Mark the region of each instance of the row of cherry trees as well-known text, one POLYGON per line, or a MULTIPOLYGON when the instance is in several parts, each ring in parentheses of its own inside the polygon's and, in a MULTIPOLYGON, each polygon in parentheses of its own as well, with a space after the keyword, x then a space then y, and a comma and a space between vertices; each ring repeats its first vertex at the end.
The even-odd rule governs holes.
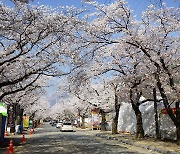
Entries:
POLYGON ((108 5, 101 5, 96 2, 87 2, 86 4, 96 9, 92 14, 88 13, 85 17, 80 19, 79 15, 84 11, 72 7, 66 8, 59 8, 55 10, 51 8, 43 6, 38 7, 36 6, 17 4, 13 9, 0 4, 0 24, 1 28, 0 33, 0 100, 9 103, 18 103, 22 102, 22 106, 29 106, 29 112, 37 112, 38 108, 42 110, 42 106, 36 108, 38 100, 44 103, 38 94, 42 94, 42 87, 47 85, 46 82, 47 76, 56 76, 69 75, 68 78, 70 86, 68 87, 69 99, 75 111, 79 114, 86 114, 88 108, 95 107, 99 107, 104 112, 112 110, 116 111, 113 121, 113 133, 117 133, 117 124, 120 102, 127 102, 131 103, 136 115, 137 125, 137 137, 144 137, 141 113, 138 106, 146 101, 150 100, 154 100, 152 93, 153 89, 157 89, 167 111, 176 128, 178 144, 180 140, 180 117, 179 100, 180 96, 179 75, 179 38, 178 31, 180 27, 179 16, 180 11, 179 8, 168 8, 163 4, 160 8, 155 5, 150 5, 142 15, 141 20, 136 19, 132 11, 124 0, 118 0, 108 5), (176 110, 176 114, 173 114, 170 105, 174 103, 176 110), (145 96, 148 100, 140 101, 141 96, 145 96), (101 76, 104 78, 102 82, 97 78, 101 76), (35 105, 34 110, 30 110, 32 105, 35 105), (75 97, 78 101, 72 101, 75 97))
POLYGON ((94 66, 93 69, 100 74, 109 71, 114 71, 119 73, 120 79, 124 82, 126 87, 128 87, 129 100, 135 112, 137 121, 137 137, 143 137, 144 133, 142 125, 142 120, 141 113, 139 109, 140 101, 140 96, 146 95, 149 99, 153 98, 150 95, 144 94, 152 91, 153 88, 157 88, 161 97, 168 114, 176 127, 177 137, 178 143, 180 136, 180 124, 179 101, 180 95, 179 90, 179 44, 179 36, 177 35, 179 30, 179 8, 168 8, 163 4, 160 9, 154 5, 150 5, 147 9, 147 11, 142 14, 142 20, 140 21, 134 18, 132 11, 128 7, 125 1, 117 1, 112 4, 107 6, 103 5, 99 6, 97 2, 89 4, 93 5, 98 11, 95 20, 89 24, 90 34, 86 37, 93 38, 92 45, 98 45, 102 46, 97 51, 97 56, 102 58, 95 58, 93 65, 98 64, 99 67, 94 66), (176 114, 173 114, 170 106, 173 102, 176 109, 176 114))
POLYGON ((47 81, 50 76, 59 76, 70 73, 75 68, 71 67, 66 71, 62 68, 66 65, 67 67, 71 64, 70 59, 74 59, 70 56, 72 51, 70 51, 73 40, 74 34, 80 26, 81 21, 79 21, 78 16, 82 11, 71 7, 65 8, 57 8, 56 11, 49 7, 43 6, 32 6, 22 3, 17 3, 13 8, 3 5, 1 2, 0 7, 0 101, 5 102, 9 106, 13 106, 20 105, 20 108, 30 115, 37 118, 47 113, 49 103, 42 97, 45 93, 44 87, 48 87, 47 81), (64 62, 69 58, 69 64, 64 62))
MULTIPOLYGON (((180 26, 179 21, 179 8, 169 8, 163 3, 160 8, 152 4, 147 9, 142 15, 141 20, 137 20, 124 0, 119 0, 109 5, 100 5, 96 2, 87 2, 98 10, 87 16, 93 20, 86 22, 81 33, 82 37, 79 37, 82 43, 77 45, 85 48, 83 54, 78 55, 83 62, 83 66, 74 73, 73 85, 77 85, 75 91, 79 93, 78 98, 93 105, 89 99, 92 99, 93 86, 88 83, 88 80, 106 73, 108 77, 116 78, 111 80, 114 85, 115 92, 114 99, 115 110, 117 114, 114 119, 115 126, 114 133, 117 133, 117 122, 120 105, 119 103, 123 101, 131 103, 133 109, 135 113, 137 122, 136 133, 136 137, 144 137, 144 132, 141 113, 139 107, 143 102, 150 101, 162 101, 166 109, 169 116, 176 127, 177 138, 178 144, 180 140, 180 115, 179 100, 180 96, 179 75, 179 58, 180 53, 179 46, 179 35, 178 35, 180 26), (158 91, 158 95, 162 98, 159 100, 153 97, 153 89, 158 91), (140 101, 141 96, 145 96, 148 100, 140 101), (173 105, 176 109, 176 113, 174 114, 171 108, 173 105), (84 98, 79 96, 84 94, 84 98), (83 90, 79 89, 83 86, 83 90)), ((94 90, 93 103, 100 103, 99 96, 103 99, 108 95, 103 95, 103 92, 98 88, 101 91, 94 90)), ((110 101, 106 103, 111 105, 110 101)))

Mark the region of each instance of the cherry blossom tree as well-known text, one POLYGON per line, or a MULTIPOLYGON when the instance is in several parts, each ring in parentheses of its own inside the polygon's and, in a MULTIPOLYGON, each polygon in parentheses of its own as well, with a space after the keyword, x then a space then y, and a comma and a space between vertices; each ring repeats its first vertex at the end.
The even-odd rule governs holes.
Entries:
MULTIPOLYGON (((28 113, 28 114, 31 118, 31 120, 37 120, 36 116, 38 112, 41 112, 45 110, 48 105, 43 106, 42 105, 40 109, 38 106, 39 101, 41 105, 41 102, 38 100, 41 100, 43 95, 45 95, 45 91, 42 88, 42 87, 47 86, 44 79, 41 78, 41 81, 39 78, 36 84, 37 85, 30 86, 23 91, 18 92, 7 96, 3 98, 3 101, 9 106, 13 107, 14 116, 15 124, 17 125, 21 125, 23 119, 23 115, 28 113), (38 107, 35 109, 36 105, 38 107), (40 110, 40 111, 37 110, 41 109, 40 110)), ((11 132, 15 132, 15 128, 14 127, 10 127, 11 132)))
POLYGON ((55 76, 55 75, 59 76, 64 73, 61 68, 62 65, 64 65, 64 61, 62 57, 65 57, 65 52, 70 49, 70 44, 73 34, 79 23, 77 18, 75 16, 82 12, 70 7, 66 10, 61 9, 56 11, 44 6, 37 7, 35 6, 26 6, 20 4, 13 8, 10 8, 2 5, 0 9, 1 27, 0 38, 1 36, 0 47, 0 70, 1 74, 0 79, 1 79, 0 86, 0 99, 2 100, 5 96, 22 91, 31 86, 40 78, 43 76, 55 76))
POLYGON ((26 112, 26 114, 31 116, 32 117, 33 115, 33 120, 43 119, 49 116, 50 107, 49 103, 45 97, 44 98, 42 97, 38 99, 33 101, 30 105, 27 105, 24 111, 25 114, 26 112))
MULTIPOLYGON (((100 51, 105 50, 108 55, 108 47, 112 49, 113 45, 120 47, 121 44, 127 49, 128 46, 129 57, 133 55, 133 59, 139 60, 138 56, 142 57, 141 58, 141 66, 145 66, 143 70, 145 70, 147 76, 154 76, 159 91, 163 99, 164 105, 167 110, 170 117, 174 123, 177 129, 177 141, 179 142, 179 86, 178 82, 174 82, 178 75, 177 70, 179 58, 178 46, 179 40, 177 33, 179 26, 179 21, 178 16, 179 12, 179 8, 168 8, 164 5, 159 9, 156 8, 155 5, 151 5, 143 15, 141 21, 136 20, 132 12, 124 0, 119 0, 107 6, 103 5, 100 5, 96 2, 88 2, 92 5, 99 11, 92 15, 97 15, 93 22, 89 25, 86 31, 89 35, 87 34, 88 42, 97 47, 95 49, 102 48, 98 50, 100 55, 102 55, 100 51), (173 114, 171 109, 169 105, 171 100, 167 95, 167 93, 171 93, 171 95, 176 103, 176 115, 173 114)), ((122 64, 117 67, 122 73, 122 64)), ((122 54, 122 48, 116 48, 122 54)), ((141 71, 142 67, 140 67, 139 72, 141 71)), ((94 51, 92 51, 95 55, 94 51)))
POLYGON ((10 0, 13 1, 15 3, 19 2, 24 3, 29 3, 31 1, 35 1, 33 0, 10 0))

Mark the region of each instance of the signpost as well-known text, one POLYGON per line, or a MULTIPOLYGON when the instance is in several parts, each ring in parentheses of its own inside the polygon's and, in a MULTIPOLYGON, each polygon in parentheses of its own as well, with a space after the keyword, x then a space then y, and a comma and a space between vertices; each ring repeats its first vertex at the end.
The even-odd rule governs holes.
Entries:
POLYGON ((93 129, 98 129, 99 121, 99 109, 97 108, 93 109, 92 108, 91 114, 92 112, 92 129, 95 130, 93 129))

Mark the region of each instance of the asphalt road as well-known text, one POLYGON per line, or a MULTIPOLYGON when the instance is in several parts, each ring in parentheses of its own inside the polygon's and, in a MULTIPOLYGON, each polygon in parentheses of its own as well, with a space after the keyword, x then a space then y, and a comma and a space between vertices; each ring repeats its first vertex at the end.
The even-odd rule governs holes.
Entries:
POLYGON ((46 123, 41 127, 43 128, 38 128, 38 130, 35 134, 29 135, 27 137, 27 142, 19 146, 15 147, 15 154, 115 154, 119 153, 126 154, 151 154, 154 152, 131 146, 125 145, 124 145, 116 141, 108 140, 100 138, 95 136, 96 131, 89 131, 77 129, 76 131, 72 132, 61 132, 56 128, 46 123))

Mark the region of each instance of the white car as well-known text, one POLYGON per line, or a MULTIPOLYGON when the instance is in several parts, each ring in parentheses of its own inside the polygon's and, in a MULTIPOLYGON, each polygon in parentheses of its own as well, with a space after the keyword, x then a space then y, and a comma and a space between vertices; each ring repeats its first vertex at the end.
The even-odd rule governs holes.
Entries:
POLYGON ((61 127, 63 123, 62 122, 58 122, 56 125, 56 128, 60 128, 61 127))
POLYGON ((71 123, 65 122, 67 123, 63 123, 60 128, 60 131, 73 131, 73 127, 71 123))

